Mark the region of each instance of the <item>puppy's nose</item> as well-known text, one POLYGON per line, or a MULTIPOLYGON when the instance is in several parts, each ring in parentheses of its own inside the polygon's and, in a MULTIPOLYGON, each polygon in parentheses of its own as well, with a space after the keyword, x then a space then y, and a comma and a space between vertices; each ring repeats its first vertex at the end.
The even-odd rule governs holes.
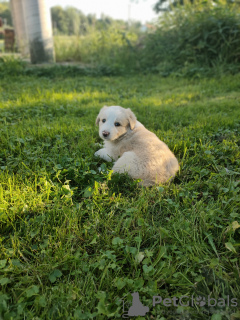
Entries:
POLYGON ((110 133, 111 132, 105 131, 102 132, 102 133, 104 137, 108 137, 110 133))

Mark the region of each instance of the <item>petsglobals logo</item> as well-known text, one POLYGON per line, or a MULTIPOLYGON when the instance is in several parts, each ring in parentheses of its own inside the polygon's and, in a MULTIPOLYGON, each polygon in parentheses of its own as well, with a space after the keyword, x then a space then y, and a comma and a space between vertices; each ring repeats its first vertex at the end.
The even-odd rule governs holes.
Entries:
POLYGON ((196 305, 200 307, 206 306, 208 307, 212 307, 216 306, 221 307, 231 306, 232 307, 236 307, 238 306, 237 299, 235 298, 231 298, 227 295, 226 299, 222 298, 218 298, 218 299, 213 298, 209 295, 207 298, 200 296, 196 297, 192 296, 191 297, 187 296, 175 297, 171 298, 169 297, 164 299, 160 296, 153 296, 153 306, 156 306, 157 304, 161 304, 166 307, 176 306, 175 307, 181 306, 185 307, 192 306, 192 307, 196 305))
MULTIPOLYGON (((192 307, 196 306, 200 307, 215 307, 217 306, 221 308, 228 307, 238 307, 238 302, 237 298, 231 298, 228 295, 225 299, 223 298, 214 298, 209 295, 208 297, 196 296, 198 297, 191 296, 187 296, 175 297, 168 297, 164 298, 160 296, 153 296, 152 301, 152 307, 159 305, 166 308, 171 307, 180 307, 178 306, 187 307, 192 307)), ((144 306, 140 300, 139 293, 135 292, 131 294, 133 298, 132 299, 132 305, 128 306, 130 308, 127 308, 123 300, 123 312, 122 317, 125 318, 140 316, 145 316, 149 311, 149 306, 144 306)))

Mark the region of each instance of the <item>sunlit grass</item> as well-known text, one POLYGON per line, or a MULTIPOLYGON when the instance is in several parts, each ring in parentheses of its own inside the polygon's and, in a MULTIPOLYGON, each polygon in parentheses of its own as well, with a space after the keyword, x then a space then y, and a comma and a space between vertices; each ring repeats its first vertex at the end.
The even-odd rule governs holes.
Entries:
POLYGON ((141 302, 151 308, 145 319, 234 319, 238 308, 231 307, 168 307, 152 306, 152 295, 159 295, 163 297, 198 296, 221 298, 232 297, 240 298, 239 267, 239 232, 240 228, 239 175, 240 153, 239 149, 240 107, 239 91, 240 75, 196 80, 166 78, 152 75, 126 77, 66 77, 51 79, 47 77, 6 77, 0 80, 0 282, 0 319, 120 319, 122 314, 122 299, 131 304, 131 292, 139 291, 141 302), (101 143, 95 121, 98 111, 104 105, 120 105, 133 110, 139 120, 149 129, 157 134, 176 154, 181 166, 179 174, 169 186, 162 185, 151 188, 140 188, 129 177, 111 175, 111 164, 95 158, 94 153, 101 143))

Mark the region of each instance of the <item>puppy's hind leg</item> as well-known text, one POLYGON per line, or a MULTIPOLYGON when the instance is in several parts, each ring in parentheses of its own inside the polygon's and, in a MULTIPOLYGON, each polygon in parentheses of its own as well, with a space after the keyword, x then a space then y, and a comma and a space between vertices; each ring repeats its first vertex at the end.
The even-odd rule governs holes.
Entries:
POLYGON ((146 178, 146 169, 144 165, 140 163, 139 159, 135 153, 131 151, 124 153, 121 158, 118 159, 115 163, 112 169, 114 174, 115 173, 128 173, 129 176, 134 179, 142 179, 142 181, 138 183, 140 186, 147 187, 153 186, 156 182, 148 178, 146 178))
POLYGON ((138 159, 135 153, 131 151, 127 152, 125 152, 115 163, 112 169, 113 171, 113 173, 127 173, 134 179, 138 179, 139 176, 138 159))

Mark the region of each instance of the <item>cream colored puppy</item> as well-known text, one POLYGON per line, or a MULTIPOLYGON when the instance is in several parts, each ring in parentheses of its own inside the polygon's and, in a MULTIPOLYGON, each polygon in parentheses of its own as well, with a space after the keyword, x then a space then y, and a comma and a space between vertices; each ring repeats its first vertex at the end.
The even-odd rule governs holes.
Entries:
POLYGON ((145 186, 149 186, 170 181, 175 175, 179 168, 178 162, 176 158, 165 143, 160 140, 155 134, 149 131, 138 121, 133 113, 130 109, 125 109, 119 106, 112 106, 108 107, 104 106, 100 111, 96 120, 96 125, 99 125, 99 135, 104 141, 104 147, 96 152, 94 156, 98 156, 107 161, 115 161, 113 168, 113 172, 123 173, 126 172, 134 179, 142 179, 141 185, 145 186))

